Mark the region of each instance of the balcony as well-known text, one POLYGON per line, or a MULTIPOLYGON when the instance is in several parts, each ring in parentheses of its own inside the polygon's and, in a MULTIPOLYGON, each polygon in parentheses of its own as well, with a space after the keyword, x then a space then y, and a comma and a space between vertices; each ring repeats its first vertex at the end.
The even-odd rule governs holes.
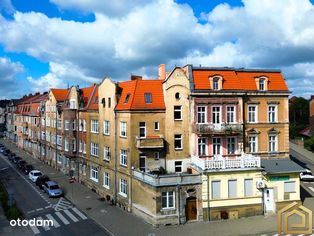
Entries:
POLYGON ((238 123, 234 124, 226 123, 222 123, 218 124, 195 124, 194 129, 195 132, 201 134, 238 134, 242 132, 243 130, 243 124, 238 123))
POLYGON ((236 157, 232 158, 227 157, 223 157, 220 155, 215 156, 210 158, 209 157, 201 158, 197 156, 192 156, 191 159, 192 164, 202 169, 203 170, 233 170, 246 169, 250 169, 261 168, 261 162, 260 157, 254 156, 250 154, 246 154, 242 153, 241 156, 236 157))
POLYGON ((200 184, 202 183, 201 176, 198 174, 188 174, 182 173, 178 174, 174 174, 156 175, 143 172, 142 172, 138 170, 133 170, 133 174, 134 178, 146 183, 155 187, 166 186, 188 185, 191 184, 200 184))
POLYGON ((139 148, 144 148, 142 149, 149 148, 154 148, 159 149, 164 148, 164 138, 163 138, 159 136, 148 136, 146 137, 136 137, 136 147, 139 148))

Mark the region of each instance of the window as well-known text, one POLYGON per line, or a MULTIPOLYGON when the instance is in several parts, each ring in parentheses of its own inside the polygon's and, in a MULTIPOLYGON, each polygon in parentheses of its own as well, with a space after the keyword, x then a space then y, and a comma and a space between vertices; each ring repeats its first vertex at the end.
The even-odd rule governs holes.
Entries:
POLYGON ((218 78, 214 78, 213 81, 213 90, 219 90, 219 79, 218 78))
POLYGON ((175 208, 175 204, 174 204, 175 202, 174 191, 169 191, 165 192, 162 192, 162 209, 175 208))
POLYGON ((75 131, 76 129, 76 120, 73 120, 72 123, 72 130, 75 131))
POLYGON ((110 147, 106 146, 104 148, 104 160, 109 161, 110 161, 110 147))
POLYGON ((130 94, 127 94, 125 98, 124 103, 128 103, 130 96, 130 94))
POLYGON ((98 133, 99 131, 98 120, 91 120, 91 132, 94 133, 98 133))
POLYGON ((257 106, 248 106, 248 122, 252 123, 256 123, 257 121, 257 106))
POLYGON ((174 137, 174 144, 175 150, 179 150, 182 149, 182 135, 180 134, 175 134, 174 137))
POLYGON ((176 100, 180 99, 180 94, 181 93, 177 92, 175 94, 175 99, 178 99, 176 100))
POLYGON ((154 152, 154 156, 155 160, 159 160, 160 158, 160 153, 158 152, 154 152))
POLYGON ((103 185, 106 189, 110 189, 110 180, 109 173, 108 172, 104 172, 104 180, 102 181, 104 181, 103 185))
POLYGON ((295 192, 295 181, 288 181, 284 182, 284 192, 286 193, 295 192))
POLYGON ((139 156, 139 167, 140 171, 141 171, 145 172, 146 170, 146 157, 145 153, 140 153, 139 156))
POLYGON ((219 181, 213 181, 211 182, 212 194, 212 199, 219 199, 221 195, 221 182, 219 181))
POLYGON ((79 119, 79 131, 82 131, 83 125, 82 121, 83 120, 79 119))
POLYGON ((126 137, 127 135, 127 123, 125 122, 120 122, 120 136, 122 137, 126 137))
POLYGON ((127 191, 128 193, 127 188, 127 180, 123 179, 120 179, 120 187, 119 194, 125 197, 127 197, 127 191))
POLYGON ((75 152, 76 150, 76 139, 72 139, 72 151, 75 152))
POLYGON ((99 99, 97 95, 94 100, 94 104, 98 104, 98 101, 99 99))
POLYGON ((86 154, 86 143, 84 141, 83 148, 83 153, 86 154))
POLYGON ((120 152, 120 165, 125 166, 127 166, 127 150, 125 150, 121 149, 120 152))
POLYGON ((228 196, 229 198, 233 198, 237 197, 237 180, 228 180, 228 196))
POLYGON ((146 123, 144 122, 139 122, 139 137, 146 137, 146 123))
POLYGON ((91 155, 98 157, 99 155, 99 145, 96 143, 91 142, 91 155))
POLYGON ((213 155, 220 155, 221 153, 221 138, 213 138, 213 155))
POLYGON ((62 137, 63 136, 59 135, 57 137, 57 145, 62 146, 62 137))
POLYGON ((259 82, 259 90, 264 91, 265 89, 265 79, 260 79, 259 82))
POLYGON ((236 146, 235 137, 228 137, 227 140, 227 150, 228 154, 235 154, 236 150, 236 146))
POLYGON ((145 99, 145 103, 152 103, 152 94, 150 93, 145 93, 144 95, 145 99))
POLYGON ((233 106, 227 106, 227 123, 234 123, 235 121, 235 107, 233 106))
POLYGON ((220 118, 220 107, 216 106, 215 106, 213 107, 212 108, 212 123, 215 124, 220 124, 221 120, 220 122, 221 119, 220 118))
POLYGON ((206 123, 206 107, 204 106, 201 106, 197 107, 197 123, 204 124, 202 123, 206 123))
POLYGON ((60 129, 62 128, 62 121, 63 120, 59 119, 57 121, 57 128, 60 129))
POLYGON ((82 152, 83 146, 82 148, 83 144, 82 141, 79 141, 79 152, 82 152))
POLYGON ((176 161, 174 162, 175 166, 175 172, 178 173, 182 172, 182 161, 176 161))
POLYGON ((245 179, 244 182, 244 193, 246 197, 251 196, 253 196, 253 179, 245 179))
POLYGON ((71 99, 70 102, 70 109, 76 109, 76 100, 75 99, 71 99))
POLYGON ((98 182, 98 168, 94 166, 91 166, 90 175, 90 179, 94 181, 94 182, 98 182))
POLYGON ((277 152, 277 136, 272 134, 273 135, 269 135, 269 152, 277 152))
POLYGON ((249 148, 249 152, 252 153, 256 153, 257 151, 257 137, 255 136, 249 136, 248 138, 249 148))
POLYGON ((182 120, 181 111, 181 106, 174 106, 174 120, 182 120))
POLYGON ((106 120, 104 122, 104 134, 106 135, 110 135, 110 122, 106 120))
POLYGON ((198 154, 199 156, 206 155, 207 155, 207 151, 206 144, 207 143, 206 140, 207 142, 206 138, 198 138, 198 154))
POLYGON ((68 139, 65 138, 65 148, 64 146, 65 151, 69 151, 69 144, 68 139))
POLYGON ((157 131, 159 130, 159 122, 155 122, 154 125, 154 130, 157 131))
POLYGON ((83 120, 83 132, 86 132, 86 120, 83 120))
POLYGON ((108 100, 108 106, 110 109, 111 105, 111 97, 109 97, 108 100))
POLYGON ((70 129, 70 124, 69 120, 65 120, 65 128, 63 129, 68 130, 70 129))
POLYGON ((271 123, 277 122, 277 113, 276 115, 277 111, 276 113, 277 109, 277 106, 273 105, 269 105, 271 106, 268 106, 268 122, 271 123))

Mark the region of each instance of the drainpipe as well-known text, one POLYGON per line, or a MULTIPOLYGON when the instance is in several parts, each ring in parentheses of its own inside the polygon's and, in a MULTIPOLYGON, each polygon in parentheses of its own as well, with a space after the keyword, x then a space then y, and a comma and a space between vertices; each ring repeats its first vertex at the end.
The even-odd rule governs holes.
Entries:
POLYGON ((245 106, 247 98, 246 95, 243 95, 242 98, 242 116, 243 122, 242 120, 243 124, 243 130, 242 134, 243 138, 243 145, 242 152, 245 153, 246 147, 246 137, 245 133, 246 127, 246 121, 245 110, 245 106))
POLYGON ((181 203, 180 205, 181 198, 180 196, 181 190, 180 192, 181 187, 179 183, 177 186, 178 201, 178 223, 180 226, 181 222, 181 216, 180 207, 181 203))
POLYGON ((79 119, 79 108, 75 111, 77 112, 76 117, 77 121, 76 119, 76 156, 75 154, 76 158, 77 159, 75 159, 77 163, 77 182, 79 183, 80 178, 79 173, 80 158, 79 155, 79 126, 80 128, 79 119))
POLYGON ((117 126, 116 121, 117 123, 116 112, 114 108, 114 204, 116 204, 117 200, 117 156, 116 158, 117 152, 117 133, 116 133, 117 131, 116 124, 117 126))
POLYGON ((210 204, 209 206, 210 202, 209 197, 210 197, 209 190, 209 176, 207 172, 207 201, 208 207, 207 205, 208 215, 208 221, 210 221, 210 204))

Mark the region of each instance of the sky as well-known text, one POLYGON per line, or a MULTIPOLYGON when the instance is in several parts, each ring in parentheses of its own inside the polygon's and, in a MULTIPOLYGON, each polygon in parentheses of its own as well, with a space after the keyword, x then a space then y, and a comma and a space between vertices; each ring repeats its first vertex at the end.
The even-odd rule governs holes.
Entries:
POLYGON ((128 80, 131 74, 142 75, 147 79, 157 78, 158 65, 164 63, 169 71, 175 66, 182 66, 189 64, 213 67, 220 66, 247 68, 281 69, 292 95, 308 98, 314 93, 314 8, 313 1, 305 0, 234 0, 228 1, 214 0, 56 0, 0 0, 0 99, 18 98, 29 93, 48 91, 52 87, 65 88, 72 85, 89 86, 93 83, 98 83, 105 77, 109 77, 116 81, 128 80))

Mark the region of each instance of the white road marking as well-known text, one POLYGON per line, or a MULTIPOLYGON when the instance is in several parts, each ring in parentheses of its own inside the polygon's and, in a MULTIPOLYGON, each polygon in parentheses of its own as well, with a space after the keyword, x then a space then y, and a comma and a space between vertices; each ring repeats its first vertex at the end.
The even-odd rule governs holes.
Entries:
POLYGON ((46 209, 51 207, 51 205, 45 207, 46 209))
POLYGON ((59 212, 54 213, 59 217, 59 218, 65 225, 69 224, 69 221, 59 212))
POLYGON ((310 186, 309 189, 313 192, 314 192, 314 188, 310 186))
POLYGON ((30 227, 32 230, 34 234, 39 234, 40 232, 36 226, 30 226, 30 227))
POLYGON ((46 232, 47 231, 50 230, 50 227, 46 225, 44 225, 44 221, 45 222, 42 217, 37 217, 36 219, 41 221, 43 224, 42 226, 46 232))
POLYGON ((69 212, 69 210, 64 210, 64 211, 68 216, 69 217, 75 222, 78 222, 79 221, 74 215, 69 212))
POLYGON ((40 208, 36 209, 36 211, 40 211, 44 209, 43 208, 40 208))
POLYGON ((60 227, 60 224, 50 215, 52 214, 48 214, 46 215, 48 219, 53 221, 53 226, 56 228, 60 227))
POLYGON ((84 220, 88 218, 76 208, 72 208, 72 210, 84 220))

